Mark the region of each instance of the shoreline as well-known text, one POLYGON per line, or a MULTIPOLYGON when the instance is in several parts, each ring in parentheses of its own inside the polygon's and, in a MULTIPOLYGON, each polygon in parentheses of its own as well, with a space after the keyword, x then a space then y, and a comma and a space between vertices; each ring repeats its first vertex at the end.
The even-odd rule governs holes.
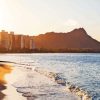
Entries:
MULTIPOLYGON (((16 89, 17 88, 11 85, 11 84, 15 82, 16 82, 17 78, 15 78, 20 76, 18 76, 18 71, 19 72, 19 74, 24 74, 20 72, 19 71, 20 70, 18 67, 18 69, 13 67, 13 68, 9 65, 1 64, 0 70, 4 70, 2 71, 3 73, 3 77, 1 74, 2 78, 2 80, 1 78, 3 84, 5 88, 4 87, 2 91, 1 89, 0 95, 3 95, 0 98, 1 98, 0 100, 14 100, 14 98, 18 98, 15 100, 26 100, 31 93, 27 94, 26 94, 22 92, 22 94, 19 90, 18 92, 18 88, 16 89), (15 77, 13 76, 17 76, 15 77)), ((72 93, 74 99, 74 94, 76 99, 77 95, 80 99, 87 100, 92 100, 91 97, 92 96, 89 96, 87 92, 74 85, 69 82, 65 82, 67 81, 65 80, 56 73, 48 71, 49 70, 38 68, 40 67, 35 67, 35 69, 33 71, 37 73, 38 73, 37 76, 36 75, 32 75, 35 76, 35 78, 34 82, 38 80, 38 85, 39 83, 40 82, 44 80, 39 81, 38 75, 39 73, 41 77, 42 76, 41 78, 46 77, 49 83, 51 80, 51 82, 54 81, 52 82, 62 85, 60 86, 64 86, 64 91, 66 91, 67 96, 69 92, 70 94, 71 92, 70 97, 72 93)), ((32 98, 31 95, 30 98, 32 98)))
POLYGON ((11 65, 5 64, 0 64, 0 100, 14 100, 17 96, 18 98, 19 99, 15 99, 18 100, 25 100, 27 99, 22 99, 23 98, 16 90, 17 89, 13 87, 10 83, 11 80, 7 80, 7 78, 6 77, 12 73, 14 69, 11 65), (22 98, 20 99, 19 98, 22 98))
POLYGON ((96 52, 94 51, 90 51, 92 52, 0 52, 0 54, 18 54, 23 53, 21 54, 29 53, 27 54, 31 53, 35 54, 36 53, 42 53, 40 54, 45 53, 100 53, 100 51, 96 52))
POLYGON ((11 69, 12 71, 11 66, 6 65, 4 64, 0 64, 0 100, 3 100, 5 97, 7 95, 2 92, 6 89, 7 89, 6 83, 7 84, 6 80, 4 79, 5 75, 11 73, 11 69))
POLYGON ((60 100, 61 97, 62 99, 63 100, 67 100, 65 99, 72 100, 80 100, 79 97, 69 92, 67 92, 64 90, 64 86, 58 84, 54 81, 53 81, 49 78, 44 75, 41 74, 31 69, 28 69, 28 71, 26 67, 25 70, 26 68, 27 74, 24 76, 29 76, 24 78, 28 81, 25 81, 26 85, 23 86, 23 82, 18 83, 20 84, 17 83, 17 86, 15 83, 14 87, 18 90, 16 91, 19 92, 23 96, 27 98, 27 100, 36 100, 34 99, 41 100, 60 100), (32 81, 32 85, 31 83, 32 81), (55 97, 52 97, 53 96, 55 97))
POLYGON ((73 85, 72 83, 68 82, 62 77, 57 73, 52 72, 46 69, 42 69, 42 68, 37 67, 33 70, 49 78, 54 81, 58 84, 63 85, 61 86, 65 86, 64 90, 67 92, 69 92, 76 95, 77 96, 81 99, 84 100, 92 100, 92 96, 86 91, 77 86, 73 85))

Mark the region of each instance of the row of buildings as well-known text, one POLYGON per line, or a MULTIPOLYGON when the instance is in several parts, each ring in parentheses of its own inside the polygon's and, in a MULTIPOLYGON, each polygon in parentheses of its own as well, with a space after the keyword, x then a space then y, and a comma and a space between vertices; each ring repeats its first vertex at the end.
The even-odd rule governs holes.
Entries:
POLYGON ((12 50, 16 51, 25 50, 25 49, 29 50, 33 50, 34 49, 34 45, 33 36, 25 35, 15 35, 14 32, 11 32, 9 33, 4 30, 3 29, 0 33, 0 49, 7 50, 8 51, 12 51, 12 50))

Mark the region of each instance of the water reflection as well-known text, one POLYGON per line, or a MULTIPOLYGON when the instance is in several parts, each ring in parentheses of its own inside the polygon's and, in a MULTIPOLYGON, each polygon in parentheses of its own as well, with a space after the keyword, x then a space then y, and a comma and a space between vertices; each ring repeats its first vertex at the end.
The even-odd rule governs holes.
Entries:
POLYGON ((6 95, 1 92, 6 89, 8 88, 4 85, 7 83, 4 78, 5 75, 11 72, 11 66, 6 65, 4 64, 0 64, 0 100, 4 100, 3 99, 6 95))
POLYGON ((5 87, 4 85, 0 83, 0 100, 4 100, 3 99, 6 95, 1 92, 2 90, 6 89, 6 85, 5 87))

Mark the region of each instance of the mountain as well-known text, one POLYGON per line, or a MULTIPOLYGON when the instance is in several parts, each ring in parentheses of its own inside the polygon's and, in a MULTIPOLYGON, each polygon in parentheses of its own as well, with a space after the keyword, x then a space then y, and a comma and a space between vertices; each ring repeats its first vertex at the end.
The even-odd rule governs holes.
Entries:
POLYGON ((77 50, 81 50, 85 51, 83 50, 99 51, 100 49, 100 42, 94 39, 90 36, 88 35, 84 28, 80 28, 78 29, 74 29, 73 31, 66 33, 60 33, 50 32, 43 34, 37 35, 39 36, 34 36, 34 40, 35 46, 37 49, 49 50, 53 51, 56 50, 54 51, 59 50, 68 51, 73 50, 71 51, 77 50))

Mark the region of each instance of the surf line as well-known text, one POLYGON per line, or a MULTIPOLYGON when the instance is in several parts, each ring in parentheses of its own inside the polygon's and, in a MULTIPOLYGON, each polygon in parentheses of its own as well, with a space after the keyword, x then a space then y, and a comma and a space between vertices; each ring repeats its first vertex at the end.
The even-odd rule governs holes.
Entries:
POLYGON ((27 69, 33 70, 32 69, 31 67, 28 66, 34 66, 33 65, 21 63, 17 62, 7 61, 0 61, 1 65, 3 62, 4 64, 7 63, 11 63, 17 65, 15 64, 22 66, 20 65, 24 66, 22 65, 27 66, 29 67, 24 67, 27 69))
POLYGON ((66 87, 65 88, 64 90, 68 92, 70 92, 80 97, 81 99, 82 100, 92 100, 92 96, 86 91, 77 86, 74 85, 69 82, 67 82, 65 78, 61 77, 59 73, 55 73, 50 71, 49 70, 38 67, 35 67, 34 70, 35 71, 49 78, 54 81, 58 84, 60 84, 66 87))
POLYGON ((0 63, 11 63, 15 64, 28 66, 27 68, 26 66, 25 68, 36 71, 37 72, 49 78, 54 81, 58 84, 65 86, 65 91, 73 93, 81 98, 81 100, 92 100, 92 96, 86 91, 77 86, 74 86, 76 85, 69 83, 71 82, 67 82, 65 78, 61 77, 62 76, 58 73, 52 72, 44 68, 44 69, 39 67, 35 67, 34 69, 30 67, 29 66, 32 66, 29 64, 25 64, 17 62, 4 61, 0 61, 0 63))

